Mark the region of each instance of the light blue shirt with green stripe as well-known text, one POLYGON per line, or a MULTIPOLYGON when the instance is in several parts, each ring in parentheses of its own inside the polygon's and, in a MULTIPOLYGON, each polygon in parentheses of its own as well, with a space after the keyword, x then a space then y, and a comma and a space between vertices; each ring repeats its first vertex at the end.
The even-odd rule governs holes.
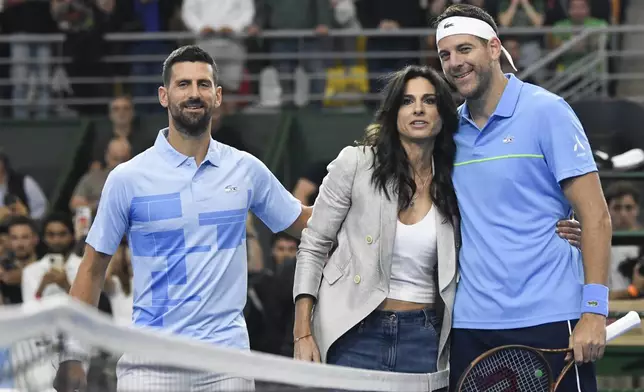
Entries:
POLYGON ((455 300, 454 327, 474 329, 507 329, 528 327, 553 322, 580 318, 583 282, 583 269, 581 252, 555 233, 556 221, 570 216, 572 211, 560 185, 563 180, 598 170, 587 138, 581 124, 571 108, 563 99, 541 88, 521 81, 512 75, 506 75, 509 81, 494 113, 483 128, 479 129, 470 118, 466 103, 460 107, 460 127, 455 137, 457 152, 453 179, 462 216, 462 246, 460 252, 460 279, 455 300))

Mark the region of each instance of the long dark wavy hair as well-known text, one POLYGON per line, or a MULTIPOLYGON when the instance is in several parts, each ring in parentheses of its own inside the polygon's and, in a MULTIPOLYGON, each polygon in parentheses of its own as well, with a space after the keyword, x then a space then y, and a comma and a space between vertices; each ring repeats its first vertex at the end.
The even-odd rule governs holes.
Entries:
POLYGON ((408 156, 402 145, 397 125, 398 113, 403 101, 406 85, 409 80, 421 77, 427 79, 435 88, 438 112, 442 120, 442 129, 436 137, 433 153, 434 165, 434 175, 429 190, 432 202, 451 223, 455 225, 454 218, 460 217, 452 176, 456 151, 454 136, 458 128, 458 118, 457 107, 448 84, 439 73, 431 68, 423 66, 408 66, 389 75, 383 92, 384 98, 375 115, 374 123, 368 127, 362 140, 358 144, 372 149, 374 153, 372 180, 372 184, 383 192, 390 201, 393 196, 398 196, 398 206, 401 211, 408 208, 416 191, 416 186, 408 156), (388 186, 392 186, 395 195, 390 195, 388 186))

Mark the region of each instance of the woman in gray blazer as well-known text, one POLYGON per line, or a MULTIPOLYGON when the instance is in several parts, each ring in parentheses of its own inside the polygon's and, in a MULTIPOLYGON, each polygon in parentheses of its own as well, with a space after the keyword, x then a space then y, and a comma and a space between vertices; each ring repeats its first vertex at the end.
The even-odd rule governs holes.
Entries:
POLYGON ((458 126, 457 109, 448 86, 441 76, 431 68, 410 66, 392 75, 385 89, 385 98, 376 116, 376 124, 369 128, 360 146, 345 148, 331 164, 319 192, 308 227, 303 231, 297 258, 294 291, 296 302, 295 339, 295 357, 366 369, 416 373, 430 373, 446 369, 448 351, 446 346, 451 324, 451 312, 456 284, 456 259, 458 243, 458 206, 451 178, 456 147, 453 138, 458 126))
POLYGON ((374 370, 415 373, 431 373, 430 390, 447 386, 448 345, 457 277, 457 256, 460 245, 458 205, 451 178, 456 149, 453 137, 458 127, 457 109, 448 86, 440 74, 428 67, 410 66, 392 74, 384 92, 384 98, 373 126, 369 128, 359 146, 346 147, 328 167, 328 174, 323 181, 307 228, 303 231, 297 257, 294 290, 296 304, 294 334, 294 356, 300 359, 374 370))

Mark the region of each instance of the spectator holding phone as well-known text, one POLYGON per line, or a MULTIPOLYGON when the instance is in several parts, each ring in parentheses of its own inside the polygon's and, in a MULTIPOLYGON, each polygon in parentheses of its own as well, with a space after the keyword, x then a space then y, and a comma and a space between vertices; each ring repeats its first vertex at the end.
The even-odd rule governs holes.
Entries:
POLYGON ((43 239, 47 249, 47 254, 40 260, 25 267, 22 276, 22 293, 23 303, 36 301, 43 297, 68 293, 71 285, 76 276, 81 259, 73 251, 75 245, 73 224, 71 218, 65 213, 53 213, 46 217, 43 223, 43 239))

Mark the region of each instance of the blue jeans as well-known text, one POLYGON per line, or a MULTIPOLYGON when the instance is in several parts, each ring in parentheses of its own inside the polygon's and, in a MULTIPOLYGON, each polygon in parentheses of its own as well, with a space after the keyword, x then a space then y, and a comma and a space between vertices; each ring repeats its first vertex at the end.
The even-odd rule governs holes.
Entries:
POLYGON ((432 373, 437 371, 438 343, 441 323, 434 310, 428 309, 403 312, 375 311, 337 340, 330 348, 327 355, 327 363, 337 365, 371 370, 412 373, 432 373))

